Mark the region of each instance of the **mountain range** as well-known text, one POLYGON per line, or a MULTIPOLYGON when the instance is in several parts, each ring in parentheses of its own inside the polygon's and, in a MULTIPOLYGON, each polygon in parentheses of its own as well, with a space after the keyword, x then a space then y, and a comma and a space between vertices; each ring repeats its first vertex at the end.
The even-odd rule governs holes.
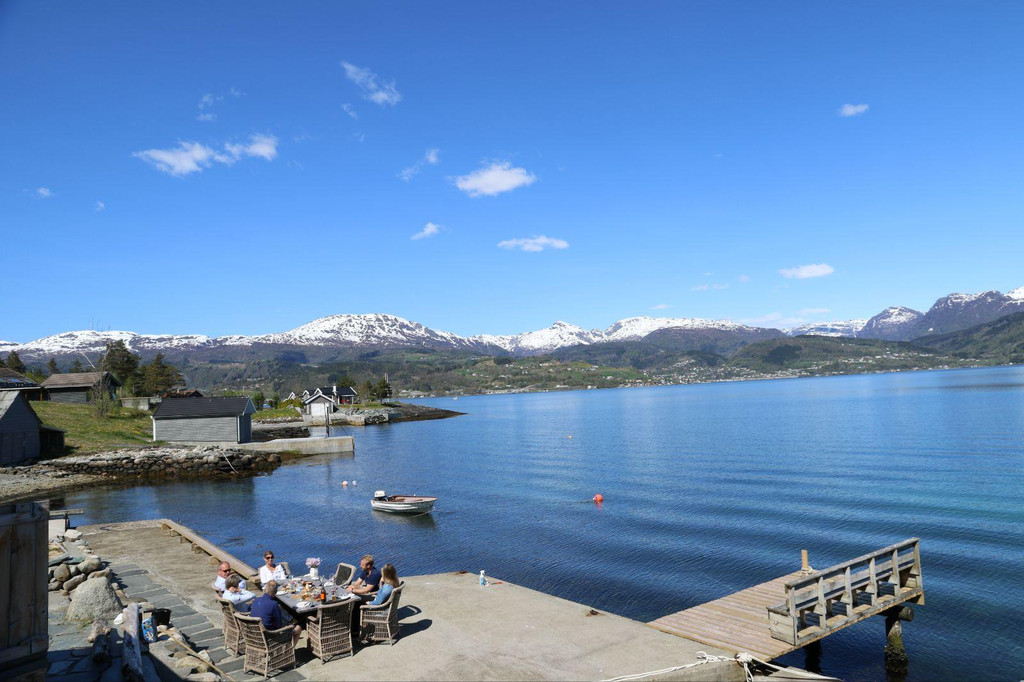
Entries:
POLYGON ((588 329, 560 321, 545 329, 513 335, 481 335, 463 337, 388 314, 341 314, 320 318, 286 332, 252 336, 155 335, 121 331, 71 331, 25 343, 0 341, 0 354, 14 350, 26 361, 44 361, 51 357, 63 360, 84 355, 93 362, 111 341, 124 341, 127 347, 147 359, 159 352, 171 359, 239 361, 266 358, 283 358, 306 363, 342 359, 385 349, 406 348, 500 356, 507 355, 519 357, 545 354, 565 349, 604 345, 610 348, 639 342, 677 350, 690 350, 729 355, 752 342, 789 336, 809 335, 904 341, 927 335, 948 334, 1024 311, 1024 286, 1004 294, 994 290, 975 294, 950 294, 937 300, 926 313, 903 307, 891 307, 866 320, 852 320, 805 325, 786 330, 747 326, 724 320, 636 317, 619 320, 604 330, 588 329))

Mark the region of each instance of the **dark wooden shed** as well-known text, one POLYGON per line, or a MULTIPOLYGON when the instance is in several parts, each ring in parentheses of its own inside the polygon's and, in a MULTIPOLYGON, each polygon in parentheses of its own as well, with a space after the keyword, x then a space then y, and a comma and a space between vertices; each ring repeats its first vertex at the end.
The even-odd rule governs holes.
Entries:
POLYGON ((48 391, 50 400, 54 402, 73 403, 82 403, 91 402, 96 391, 105 390, 113 400, 117 388, 122 385, 109 371, 57 374, 52 375, 45 380, 42 386, 48 391))
POLYGON ((38 458, 40 453, 40 434, 41 422, 25 398, 16 391, 0 392, 0 465, 18 464, 26 460, 38 458))

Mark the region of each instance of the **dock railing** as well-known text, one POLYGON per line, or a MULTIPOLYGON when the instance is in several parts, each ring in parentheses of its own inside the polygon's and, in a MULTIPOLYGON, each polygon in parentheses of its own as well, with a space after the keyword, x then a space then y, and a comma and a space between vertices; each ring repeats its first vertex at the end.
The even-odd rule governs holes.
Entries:
POLYGON ((800 646, 817 640, 832 632, 908 601, 924 604, 924 597, 918 537, 905 541, 785 583, 785 602, 768 608, 770 631, 773 638, 800 646))

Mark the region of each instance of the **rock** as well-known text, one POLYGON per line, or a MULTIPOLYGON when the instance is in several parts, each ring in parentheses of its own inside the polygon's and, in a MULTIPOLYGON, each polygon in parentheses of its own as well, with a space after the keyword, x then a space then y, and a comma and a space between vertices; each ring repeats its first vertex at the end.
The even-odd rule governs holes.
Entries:
POLYGON ((88 574, 88 579, 101 578, 109 578, 111 573, 109 567, 104 569, 97 571, 92 572, 88 574))
POLYGON ((202 660, 207 663, 212 663, 212 660, 209 654, 206 650, 198 652, 198 657, 202 660))
POLYGON ((75 589, 81 584, 87 580, 87 576, 79 574, 71 578, 63 584, 63 589, 69 592, 75 589))
POLYGON ((64 534, 65 539, 73 541, 76 541, 81 539, 83 535, 80 530, 74 529, 67 529, 64 534))
POLYGON ((70 570, 67 564, 61 564, 57 566, 54 572, 54 580, 60 583, 63 583, 68 580, 71 576, 70 570))
MULTIPOLYGON (((150 602, 146 601, 139 604, 140 611, 149 612, 154 611, 156 607, 150 602)), ((159 626, 165 628, 166 630, 166 626, 159 626)))
POLYGON ((76 563, 75 565, 70 565, 69 568, 69 572, 71 576, 75 576, 79 575, 80 571, 79 567, 76 563))
POLYGON ((58 581, 54 580, 48 584, 48 591, 52 592, 60 590, 62 584, 58 581))
POLYGON ((191 674, 197 671, 200 660, 191 656, 186 656, 175 659, 174 668, 182 674, 187 675, 191 674))
POLYGON ((221 678, 218 674, 211 672, 205 672, 203 673, 196 673, 188 675, 185 679, 189 682, 220 682, 221 678))
POLYGON ((91 555, 84 559, 78 566, 80 572, 87 575, 102 568, 102 563, 99 557, 95 555, 91 555))
POLYGON ((67 614, 67 620, 84 620, 109 619, 118 614, 123 608, 109 580, 103 578, 95 580, 87 580, 76 589, 67 614))

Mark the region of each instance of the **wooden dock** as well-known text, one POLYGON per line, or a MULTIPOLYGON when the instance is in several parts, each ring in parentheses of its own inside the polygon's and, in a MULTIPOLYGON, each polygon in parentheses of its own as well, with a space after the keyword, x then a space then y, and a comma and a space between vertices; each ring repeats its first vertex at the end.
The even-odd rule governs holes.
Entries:
POLYGON ((895 622, 899 608, 904 602, 925 603, 918 538, 913 538, 820 571, 799 571, 698 606, 657 619, 648 624, 663 631, 736 653, 745 652, 763 660, 769 661, 874 615, 883 614, 895 622))
POLYGON ((800 647, 775 639, 771 636, 768 608, 785 600, 785 584, 789 581, 801 577, 802 573, 798 571, 704 604, 659 618, 648 624, 662 631, 735 653, 744 652, 749 653, 762 660, 769 661, 800 647))

